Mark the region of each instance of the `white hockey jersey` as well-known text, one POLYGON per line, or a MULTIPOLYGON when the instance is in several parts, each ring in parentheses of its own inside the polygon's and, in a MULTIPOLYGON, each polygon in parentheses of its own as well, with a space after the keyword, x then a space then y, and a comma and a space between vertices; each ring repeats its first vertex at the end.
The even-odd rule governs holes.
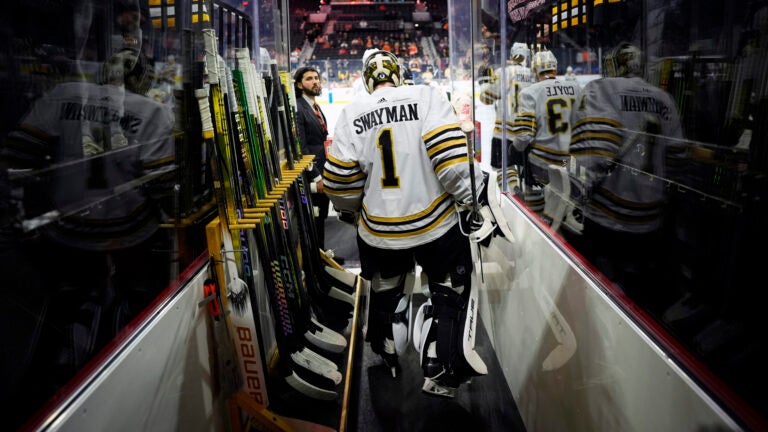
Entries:
POLYGON ((684 148, 682 127, 674 101, 667 92, 637 77, 627 78, 600 78, 587 84, 582 95, 573 112, 573 128, 570 149, 574 165, 571 170, 583 184, 586 200, 586 216, 601 225, 614 230, 638 233, 653 231, 661 225, 665 196, 665 165, 668 158, 680 156, 684 148))
POLYGON ((38 175, 48 186, 38 201, 47 201, 51 207, 42 210, 56 210, 61 218, 44 226, 46 234, 65 244, 89 250, 112 250, 130 247, 150 237, 158 228, 160 221, 157 206, 148 196, 159 182, 167 182, 175 166, 174 127, 175 119, 171 109, 147 97, 132 93, 119 86, 73 82, 60 84, 36 101, 18 129, 9 135, 10 139, 2 150, 2 157, 6 160, 23 162, 12 164, 20 168, 42 168, 38 175))
POLYGON ((571 135, 571 110, 580 94, 580 87, 574 82, 556 78, 540 81, 522 90, 517 114, 513 126, 512 131, 514 138, 513 145, 517 151, 524 151, 530 147, 529 160, 533 173, 539 182, 548 184, 548 165, 556 165, 565 167, 569 158, 569 147, 571 135))
POLYGON ((510 65, 495 74, 495 80, 491 83, 482 87, 480 92, 479 99, 482 103, 489 105, 494 104, 496 113, 493 134, 493 138, 502 139, 502 128, 506 127, 506 140, 512 141, 512 127, 519 100, 519 96, 521 91, 535 82, 535 79, 530 69, 520 64, 510 65), (502 77, 506 84, 505 89, 507 97, 502 99, 502 77))
MULTIPOLYGON (((424 244, 441 236, 458 221, 454 202, 470 203, 472 199, 471 180, 466 136, 462 131, 452 107, 436 89, 422 85, 378 88, 373 94, 360 97, 344 108, 336 124, 334 137, 324 169, 323 177, 326 192, 337 209, 360 212, 358 235, 367 243, 377 248, 404 249, 424 244)), ((479 191, 483 184, 483 176, 478 163, 474 162, 475 185, 479 191)))

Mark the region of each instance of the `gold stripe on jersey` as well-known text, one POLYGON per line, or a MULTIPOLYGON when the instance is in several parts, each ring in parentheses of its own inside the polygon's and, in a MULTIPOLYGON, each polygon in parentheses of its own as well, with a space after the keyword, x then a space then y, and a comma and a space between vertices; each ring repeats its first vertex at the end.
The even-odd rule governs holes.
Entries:
POLYGON ((361 219, 361 226, 373 236, 384 238, 402 238, 411 237, 424 234, 441 226, 443 221, 455 212, 455 207, 448 207, 446 212, 441 215, 439 219, 436 220, 428 226, 419 229, 406 232, 387 232, 374 230, 367 224, 365 219, 361 219))
POLYGON ((573 129, 589 125, 591 126, 596 125, 602 125, 619 129, 623 128, 623 124, 620 122, 614 119, 602 117, 586 117, 579 120, 573 125, 573 129))
POLYGON ((323 168, 324 188, 325 193, 329 196, 343 197, 345 201, 355 201, 362 195, 365 182, 367 176, 362 171, 358 163, 353 161, 351 162, 342 161, 329 155, 323 168))
POLYGON ((336 158, 331 155, 327 155, 327 162, 329 162, 334 165, 340 167, 338 168, 343 168, 352 169, 358 166, 358 162, 354 161, 346 162, 336 158))
POLYGON ((427 148, 427 153, 430 158, 434 158, 437 153, 457 148, 463 149, 466 145, 466 139, 462 137, 458 137, 446 141, 438 143, 432 146, 427 148))
POLYGON ((518 132, 523 131, 535 132, 537 128, 537 123, 535 113, 529 112, 524 112, 522 113, 518 113, 513 123, 514 130, 518 132))
POLYGON ((487 91, 485 90, 480 93, 479 98, 481 102, 487 105, 491 105, 501 97, 496 93, 491 91, 487 91))
POLYGON ((454 165, 464 163, 468 163, 468 158, 466 154, 458 155, 442 161, 434 167, 434 172, 439 175, 441 171, 446 168, 454 165))
MULTIPOLYGON (((387 217, 373 216, 368 213, 367 207, 363 204, 363 212, 367 219, 378 224, 400 224, 416 222, 429 216, 435 212, 437 208, 446 203, 450 198, 450 195, 446 192, 445 192, 439 196, 425 209, 413 214, 399 217, 387 217)), ((452 206, 452 201, 450 203, 452 206)))
POLYGON ((608 158, 614 158, 623 143, 623 125, 619 122, 613 119, 600 117, 587 117, 576 122, 572 131, 570 151, 574 157, 595 156, 602 156, 608 158))
POLYGON ((366 177, 364 173, 360 172, 343 174, 339 174, 332 172, 328 170, 324 170, 323 175, 327 180, 332 180, 339 183, 354 183, 361 180, 365 180, 366 177))
POLYGON ((581 131, 573 134, 571 141, 572 144, 580 144, 585 141, 593 140, 600 141, 605 141, 613 144, 618 147, 620 147, 623 141, 621 134, 617 131, 587 131, 581 132, 581 131))
POLYGON ((333 183, 339 183, 340 186, 348 186, 360 182, 364 182, 366 175, 362 171, 358 163, 356 162, 345 162, 333 157, 329 155, 323 169, 323 177, 329 180, 333 183))
POLYGON ((363 191, 363 188, 347 189, 341 190, 343 189, 336 189, 326 185, 324 187, 324 192, 329 195, 332 195, 341 197, 349 195, 361 195, 363 191))
POLYGON ((419 236, 443 226, 444 220, 455 213, 455 207, 451 198, 448 194, 444 194, 427 209, 416 214, 403 217, 384 218, 369 216, 364 205, 360 220, 362 227, 373 236, 381 238, 403 238, 419 236))
POLYGON ((423 136, 423 140, 429 147, 430 141, 443 134, 457 131, 462 134, 459 123, 451 123, 442 126, 433 130, 429 132, 423 136))
POLYGON ((467 145, 466 136, 461 130, 457 123, 453 123, 436 129, 424 135, 424 141, 434 172, 439 175, 441 171, 448 167, 461 163, 465 163, 468 161, 467 154, 467 145))
POLYGON ((592 195, 592 199, 588 205, 594 209, 605 215, 612 220, 641 226, 658 221, 662 214, 664 206, 663 201, 659 200, 655 200, 650 202, 642 202, 628 201, 603 188, 598 188, 592 195))
POLYGON ((530 155, 546 162, 549 164, 564 166, 570 154, 568 151, 563 151, 554 149, 544 146, 535 143, 532 147, 530 155))
POLYGON ((610 159, 614 157, 616 153, 611 151, 594 148, 582 149, 575 149, 572 147, 570 151, 571 155, 575 157, 597 156, 601 156, 610 159))

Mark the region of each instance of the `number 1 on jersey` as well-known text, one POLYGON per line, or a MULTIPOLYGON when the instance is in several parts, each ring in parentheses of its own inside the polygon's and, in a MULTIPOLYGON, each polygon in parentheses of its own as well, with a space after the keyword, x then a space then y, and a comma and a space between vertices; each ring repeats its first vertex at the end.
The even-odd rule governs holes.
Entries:
POLYGON ((394 150, 394 144, 392 138, 392 132, 391 128, 385 128, 378 134, 377 141, 377 146, 380 151, 382 163, 383 175, 381 179, 383 188, 395 188, 399 187, 399 178, 396 173, 394 150))

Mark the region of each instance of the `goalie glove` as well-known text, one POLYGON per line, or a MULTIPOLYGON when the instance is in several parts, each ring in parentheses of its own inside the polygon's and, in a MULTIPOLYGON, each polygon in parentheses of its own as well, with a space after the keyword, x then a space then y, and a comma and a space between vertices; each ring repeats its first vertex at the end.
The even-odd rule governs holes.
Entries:
POLYGON ((482 207, 477 211, 470 212, 469 216, 471 219, 469 223, 470 227, 470 233, 469 237, 472 242, 480 244, 487 247, 496 228, 496 224, 489 207, 487 205, 482 207))
POLYGON ((487 247, 497 226, 495 220, 489 207, 486 205, 477 210, 469 210, 465 207, 460 207, 459 215, 460 221, 460 227, 463 233, 469 237, 470 241, 480 244, 487 247))
POLYGON ((488 194, 489 172, 483 172, 483 183, 480 189, 477 193, 477 207, 473 208, 473 206, 467 204, 459 205, 459 210, 462 232, 467 233, 471 241, 487 247, 497 226, 495 219, 489 206, 488 194))

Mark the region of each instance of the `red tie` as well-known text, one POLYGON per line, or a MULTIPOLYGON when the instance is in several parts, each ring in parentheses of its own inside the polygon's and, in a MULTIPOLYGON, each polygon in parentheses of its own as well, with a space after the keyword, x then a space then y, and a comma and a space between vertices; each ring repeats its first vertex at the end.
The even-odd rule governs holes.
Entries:
POLYGON ((327 127, 325 121, 321 112, 318 104, 314 102, 313 106, 314 110, 319 122, 320 122, 323 132, 327 134, 327 127))

